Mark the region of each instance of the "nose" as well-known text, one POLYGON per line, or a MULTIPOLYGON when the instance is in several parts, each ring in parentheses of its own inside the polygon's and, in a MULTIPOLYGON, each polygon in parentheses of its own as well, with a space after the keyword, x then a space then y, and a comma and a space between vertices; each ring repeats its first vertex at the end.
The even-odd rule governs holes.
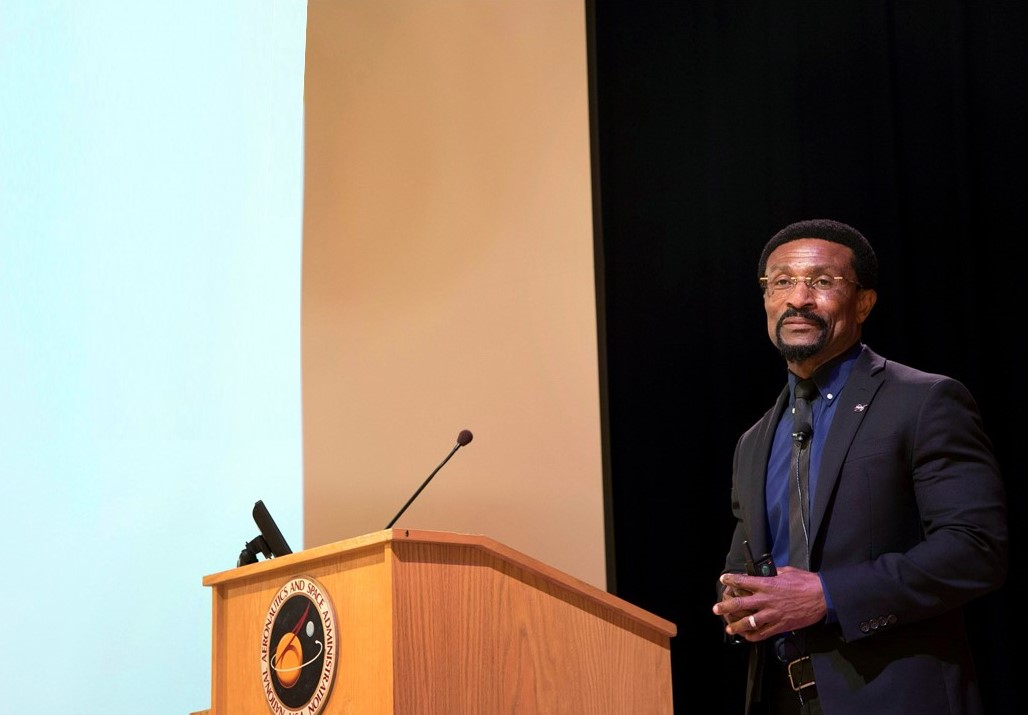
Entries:
POLYGON ((805 281, 798 280, 787 293, 787 304, 793 307, 798 307, 811 304, 815 302, 813 299, 814 289, 808 285, 805 281))

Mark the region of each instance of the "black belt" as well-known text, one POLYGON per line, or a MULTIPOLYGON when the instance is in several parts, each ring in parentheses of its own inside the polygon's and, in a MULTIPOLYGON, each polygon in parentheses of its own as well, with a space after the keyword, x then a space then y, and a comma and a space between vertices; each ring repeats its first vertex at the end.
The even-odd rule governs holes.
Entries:
POLYGON ((811 659, 809 655, 800 657, 783 664, 785 668, 789 686, 793 691, 800 693, 802 700, 808 700, 816 697, 816 687, 811 659))
POLYGON ((803 694, 815 686, 812 664, 806 645, 806 633, 802 630, 783 634, 774 640, 772 658, 785 668, 788 684, 792 690, 803 694))
POLYGON ((768 643, 769 648, 765 651, 764 684, 766 691, 761 699, 767 702, 768 712, 801 715, 821 714, 819 705, 812 661, 807 646, 807 632, 803 629, 778 635, 768 643))
POLYGON ((780 659, 771 654, 767 661, 764 682, 767 689, 762 699, 768 703, 768 713, 794 713, 798 715, 806 715, 810 713, 820 713, 820 709, 816 705, 818 697, 811 659, 807 654, 790 660, 780 659))

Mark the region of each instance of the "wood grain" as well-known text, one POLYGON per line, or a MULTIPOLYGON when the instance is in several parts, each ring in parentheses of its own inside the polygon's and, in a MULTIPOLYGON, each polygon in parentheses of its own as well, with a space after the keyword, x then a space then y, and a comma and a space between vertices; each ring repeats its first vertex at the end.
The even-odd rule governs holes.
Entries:
POLYGON ((261 627, 275 593, 294 577, 315 578, 332 598, 336 614, 339 653, 338 672, 325 714, 479 715, 505 713, 671 715, 670 639, 677 632, 674 624, 481 535, 392 529, 207 576, 202 583, 212 588, 212 707, 208 715, 269 712, 259 678, 261 627))

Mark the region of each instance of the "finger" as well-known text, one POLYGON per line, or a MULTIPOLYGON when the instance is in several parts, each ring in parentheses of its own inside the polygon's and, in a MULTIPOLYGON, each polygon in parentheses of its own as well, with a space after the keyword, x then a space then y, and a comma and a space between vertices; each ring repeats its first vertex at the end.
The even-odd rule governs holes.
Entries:
POLYGON ((729 597, 714 604, 712 608, 714 614, 728 618, 731 620, 736 620, 747 615, 749 611, 745 607, 745 605, 739 597, 729 597))
POLYGON ((722 584, 726 587, 739 591, 755 592, 763 581, 767 581, 767 577, 759 577, 732 573, 734 574, 723 574, 720 579, 722 584))
POLYGON ((726 586, 723 591, 722 599, 731 598, 743 597, 752 595, 752 592, 735 586, 726 586))
POLYGON ((726 631, 729 635, 738 636, 749 639, 757 635, 761 628, 761 624, 758 618, 753 614, 749 614, 733 619, 726 627, 726 631))
POLYGON ((735 632, 741 637, 750 642, 757 642, 764 639, 766 636, 764 632, 765 626, 756 614, 752 613, 738 620, 734 625, 735 632))

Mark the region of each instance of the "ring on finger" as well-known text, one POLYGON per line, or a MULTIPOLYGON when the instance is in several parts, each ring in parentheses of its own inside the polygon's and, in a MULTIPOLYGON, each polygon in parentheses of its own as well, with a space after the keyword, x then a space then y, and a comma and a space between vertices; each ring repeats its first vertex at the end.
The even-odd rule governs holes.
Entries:
POLYGON ((758 627, 756 620, 754 615, 750 614, 748 618, 748 621, 751 627, 751 629, 756 630, 758 627))

